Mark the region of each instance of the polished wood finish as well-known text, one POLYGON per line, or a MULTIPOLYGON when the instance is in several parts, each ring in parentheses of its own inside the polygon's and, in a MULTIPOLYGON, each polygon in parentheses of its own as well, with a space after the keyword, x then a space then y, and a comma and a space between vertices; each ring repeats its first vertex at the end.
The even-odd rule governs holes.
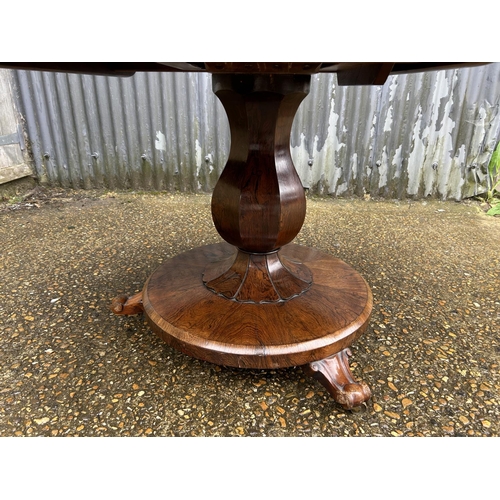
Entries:
POLYGON ((235 301, 215 294, 204 285, 200 277, 208 264, 234 257, 237 251, 226 242, 196 248, 166 261, 150 277, 143 290, 143 300, 145 316, 153 330, 171 346, 191 356, 217 364, 245 368, 277 368, 302 365, 331 356, 351 345, 366 330, 372 309, 372 295, 364 279, 349 265, 330 255, 307 247, 291 244, 282 248, 282 255, 288 261, 300 261, 312 272, 313 282, 308 291, 288 301, 260 304, 235 301))
POLYGON ((306 210, 306 202, 303 186, 292 162, 290 150, 290 132, 296 111, 309 90, 310 76, 255 75, 213 75, 213 90, 225 108, 229 121, 231 136, 231 147, 227 163, 214 190, 212 200, 212 217, 217 230, 224 240, 245 251, 260 253, 271 252, 290 242, 298 233, 304 221, 306 210))
POLYGON ((228 114, 231 136, 231 147, 227 163, 213 192, 212 215, 215 227, 226 242, 197 248, 167 260, 150 276, 141 293, 131 298, 116 298, 111 309, 118 314, 144 313, 153 331, 169 345, 188 355, 217 364, 236 367, 265 369, 307 365, 305 370, 326 386, 333 398, 347 408, 363 403, 371 394, 365 383, 355 383, 350 374, 346 350, 367 328, 373 305, 370 289, 362 277, 347 264, 332 256, 310 248, 290 244, 302 227, 306 211, 305 193, 292 161, 290 151, 290 134, 295 113, 309 90, 310 75, 236 74, 213 74, 213 89, 228 114))
POLYGON ((371 396, 371 391, 365 382, 361 381, 356 381, 353 377, 349 366, 348 357, 352 355, 351 350, 347 348, 334 355, 325 359, 308 364, 303 367, 305 373, 317 379, 328 391, 333 398, 345 409, 351 409, 367 401, 371 396))
POLYGON ((113 313, 119 315, 133 315, 142 313, 144 310, 142 300, 142 291, 132 296, 122 295, 115 297, 112 301, 110 308, 113 313))
POLYGON ((240 249, 236 254, 224 260, 207 265, 203 274, 203 281, 208 289, 222 296, 239 302, 260 303, 282 302, 293 298, 307 291, 312 283, 312 273, 302 262, 290 260, 277 251, 263 254, 242 252, 240 249))
POLYGON ((306 214, 306 201, 303 187, 292 161, 290 151, 290 136, 294 115, 309 89, 310 76, 254 75, 213 75, 213 91, 221 101, 228 115, 232 141, 228 161, 213 192, 212 203, 212 216, 216 229, 225 240, 239 249, 238 253, 232 260, 213 264, 204 271, 204 284, 215 293, 238 301, 259 303, 276 302, 288 300, 305 292, 311 285, 311 274, 301 262, 285 262, 277 252, 279 248, 293 240, 300 230, 306 214))

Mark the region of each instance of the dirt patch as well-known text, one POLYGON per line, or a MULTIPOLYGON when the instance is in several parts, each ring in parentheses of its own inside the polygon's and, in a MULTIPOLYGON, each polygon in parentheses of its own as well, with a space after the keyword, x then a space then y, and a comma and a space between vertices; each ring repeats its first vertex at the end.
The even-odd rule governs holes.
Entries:
POLYGON ((56 208, 67 205, 76 204, 81 204, 86 205, 90 203, 108 203, 115 198, 114 193, 102 190, 80 191, 68 189, 56 188, 50 188, 42 186, 37 186, 33 188, 9 197, 10 198, 3 198, 0 204, 0 212, 38 209, 48 205, 56 208))

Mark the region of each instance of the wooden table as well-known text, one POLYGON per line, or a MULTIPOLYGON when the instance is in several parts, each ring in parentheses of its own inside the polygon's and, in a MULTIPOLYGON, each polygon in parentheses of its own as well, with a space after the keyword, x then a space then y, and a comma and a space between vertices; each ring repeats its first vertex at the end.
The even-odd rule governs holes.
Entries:
POLYGON ((207 71, 212 73, 213 90, 225 108, 230 123, 231 145, 228 161, 213 192, 212 214, 215 227, 225 242, 196 248, 165 261, 149 278, 140 293, 131 297, 120 296, 114 299, 111 306, 113 313, 125 315, 144 313, 152 330, 171 346, 188 355, 217 364, 242 368, 267 369, 300 366, 324 385, 335 400, 348 410, 370 398, 371 392, 365 382, 354 380, 349 366, 350 346, 368 327, 373 304, 370 288, 361 275, 345 262, 328 254, 292 243, 302 226, 306 212, 306 201, 303 187, 292 162, 290 151, 290 134, 295 113, 309 90, 311 75, 318 72, 337 72, 339 84, 383 84, 390 73, 416 71, 464 65, 440 63, 157 63, 151 65, 102 63, 94 66, 79 65, 52 67, 23 63, 29 69, 37 69, 107 74, 132 74, 135 70, 158 71, 207 71))

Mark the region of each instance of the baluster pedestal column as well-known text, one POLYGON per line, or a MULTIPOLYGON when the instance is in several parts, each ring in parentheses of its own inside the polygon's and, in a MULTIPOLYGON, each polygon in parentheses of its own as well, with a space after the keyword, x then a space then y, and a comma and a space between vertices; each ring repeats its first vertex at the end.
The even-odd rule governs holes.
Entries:
POLYGON ((171 346, 189 355, 217 364, 243 368, 270 369, 302 365, 306 372, 320 381, 345 409, 364 403, 371 395, 366 383, 354 381, 348 365, 349 346, 366 330, 372 309, 372 297, 368 285, 352 267, 331 255, 291 243, 302 227, 306 211, 304 190, 294 167, 290 153, 290 134, 295 113, 309 90, 310 75, 234 75, 213 75, 213 89, 227 111, 231 133, 231 147, 228 162, 214 190, 212 201, 212 214, 216 230, 226 242, 197 248, 167 260, 153 273, 138 296, 115 299, 112 308, 116 314, 134 314, 143 310, 152 329, 171 346))

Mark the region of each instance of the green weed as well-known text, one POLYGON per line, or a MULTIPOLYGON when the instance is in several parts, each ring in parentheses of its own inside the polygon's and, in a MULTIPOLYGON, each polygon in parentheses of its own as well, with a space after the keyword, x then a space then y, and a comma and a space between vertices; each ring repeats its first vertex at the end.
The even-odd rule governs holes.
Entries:
POLYGON ((488 166, 489 183, 486 201, 491 207, 487 212, 487 215, 500 215, 500 142, 499 142, 492 156, 488 166))

